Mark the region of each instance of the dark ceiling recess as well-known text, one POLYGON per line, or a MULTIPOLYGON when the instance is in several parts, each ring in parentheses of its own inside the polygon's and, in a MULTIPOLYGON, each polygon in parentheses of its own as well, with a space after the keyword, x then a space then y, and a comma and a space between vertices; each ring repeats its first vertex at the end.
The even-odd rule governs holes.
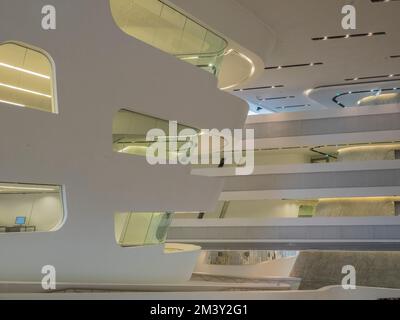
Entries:
POLYGON ((285 65, 277 66, 265 67, 265 70, 277 70, 291 68, 306 67, 310 67, 314 66, 323 65, 323 63, 321 62, 315 62, 317 63, 312 62, 311 63, 299 64, 285 65))
POLYGON ((388 78, 399 77, 400 75, 400 74, 392 74, 388 75, 381 75, 377 76, 359 77, 345 79, 345 81, 349 81, 366 80, 375 79, 388 78))
POLYGON ((274 101, 278 100, 293 99, 296 97, 294 96, 285 96, 283 97, 275 97, 265 98, 257 97, 257 100, 262 101, 274 101))
POLYGON ((273 85, 275 86, 270 86, 256 87, 240 89, 236 89, 234 90, 235 92, 242 91, 258 90, 265 89, 269 89, 282 88, 285 86, 281 85, 273 85))
POLYGON ((352 34, 340 35, 329 36, 319 37, 315 37, 311 39, 314 41, 323 41, 328 40, 343 39, 347 39, 359 37, 369 37, 386 35, 386 32, 373 32, 369 33, 352 34))
POLYGON ((301 104, 297 105, 292 105, 280 107, 274 108, 277 109, 283 110, 286 109, 293 109, 298 108, 311 107, 311 105, 309 104, 301 104))
POLYGON ((372 3, 386 3, 396 1, 400 1, 400 0, 371 0, 372 3))
POLYGON ((348 83, 341 83, 328 85, 324 85, 313 88, 313 90, 325 88, 339 87, 346 86, 354 86, 362 84, 377 84, 386 83, 397 82, 400 80, 398 79, 384 79, 386 80, 375 81, 371 81, 355 82, 350 84, 348 83))
MULTIPOLYGON (((400 55, 393 55, 391 56, 390 57, 390 58, 395 59, 396 58, 400 58, 400 55)), ((399 1, 400 1, 400 0, 399 0, 399 1)))
POLYGON ((362 94, 366 93, 377 94, 384 92, 392 92, 397 91, 400 89, 398 88, 386 88, 384 89, 375 89, 371 90, 353 91, 347 92, 336 95, 332 100, 337 104, 343 108, 345 108, 347 107, 343 104, 339 102, 338 98, 342 97, 342 96, 358 94, 362 94))

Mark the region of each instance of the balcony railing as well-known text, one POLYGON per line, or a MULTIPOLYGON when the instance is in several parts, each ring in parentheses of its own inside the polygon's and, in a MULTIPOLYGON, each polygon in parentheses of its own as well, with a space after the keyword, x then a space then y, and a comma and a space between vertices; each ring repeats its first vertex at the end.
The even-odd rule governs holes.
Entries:
POLYGON ((228 43, 225 39, 168 5, 158 0, 110 0, 111 8, 113 16, 117 24, 124 32, 138 39, 163 51, 173 55, 182 60, 199 67, 217 76, 221 66, 228 43))

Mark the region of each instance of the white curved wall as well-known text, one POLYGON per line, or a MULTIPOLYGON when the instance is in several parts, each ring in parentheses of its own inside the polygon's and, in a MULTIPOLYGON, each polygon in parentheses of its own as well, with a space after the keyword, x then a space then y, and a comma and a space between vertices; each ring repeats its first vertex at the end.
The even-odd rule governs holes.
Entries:
POLYGON ((172 120, 199 128, 241 128, 246 118, 248 108, 246 103, 217 89, 217 81, 209 74, 126 35, 114 24, 107 1, 89 0, 48 0, 45 4, 54 5, 57 11, 57 30, 45 31, 41 28, 42 1, 2 0, 0 4, 0 42, 11 40, 20 41, 43 49, 53 58, 56 68, 59 114, 50 114, 0 104, 0 181, 64 185, 67 216, 65 224, 59 231, 52 233, 0 235, 0 255, 8 258, 0 260, 0 281, 41 281, 41 267, 50 263, 56 267, 58 281, 73 282, 115 282, 134 283, 140 281, 172 282, 185 280, 185 272, 178 267, 182 262, 173 255, 164 255, 160 247, 125 249, 116 244, 114 234, 114 213, 129 211, 207 211, 215 205, 222 187, 222 180, 191 176, 189 167, 175 166, 152 167, 141 157, 112 153, 112 116, 121 108, 172 120))

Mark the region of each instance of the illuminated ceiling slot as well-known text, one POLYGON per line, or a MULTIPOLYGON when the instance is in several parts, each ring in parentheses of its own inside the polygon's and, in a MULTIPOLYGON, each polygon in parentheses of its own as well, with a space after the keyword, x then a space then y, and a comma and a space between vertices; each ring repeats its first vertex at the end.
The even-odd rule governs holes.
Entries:
POLYGON ((21 44, 13 43, 5 43, 0 45, 0 103, 7 104, 11 106, 25 107, 43 111, 56 113, 55 103, 53 89, 52 65, 48 57, 43 53, 21 44))
POLYGON ((273 66, 269 67, 265 67, 265 70, 278 70, 290 68, 308 67, 319 66, 324 64, 321 62, 312 62, 310 63, 301 64, 285 65, 273 66))
POLYGON ((328 40, 349 39, 361 37, 370 37, 381 36, 386 35, 386 32, 370 32, 368 33, 353 34, 337 35, 330 36, 314 37, 311 39, 314 41, 324 41, 328 40))

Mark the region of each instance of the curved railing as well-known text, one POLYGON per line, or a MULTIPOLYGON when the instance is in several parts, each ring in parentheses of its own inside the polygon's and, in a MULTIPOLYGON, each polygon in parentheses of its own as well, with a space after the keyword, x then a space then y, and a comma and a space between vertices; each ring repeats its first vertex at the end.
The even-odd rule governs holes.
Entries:
POLYGON ((115 234, 117 243, 123 247, 128 247, 143 246, 164 244, 167 236, 167 232, 172 220, 173 214, 171 213, 152 213, 144 212, 140 213, 134 212, 128 213, 120 213, 115 215, 115 234))
POLYGON ((160 141, 165 142, 165 155, 166 159, 184 154, 189 151, 188 149, 193 138, 200 134, 200 130, 180 124, 176 123, 176 133, 170 133, 169 121, 142 114, 123 109, 115 114, 113 121, 113 150, 116 152, 142 156, 146 156, 147 149, 156 141, 160 141), (158 129, 161 133, 152 141, 146 140, 150 130, 158 129), (193 136, 178 136, 176 135, 182 133, 185 129, 193 132, 193 136), (177 148, 170 149, 171 145, 177 148))
POLYGON ((161 1, 157 0, 110 0, 112 14, 116 23, 123 31, 132 36, 163 51, 173 55, 182 60, 208 71, 217 76, 221 66, 228 43, 225 39, 161 1))

